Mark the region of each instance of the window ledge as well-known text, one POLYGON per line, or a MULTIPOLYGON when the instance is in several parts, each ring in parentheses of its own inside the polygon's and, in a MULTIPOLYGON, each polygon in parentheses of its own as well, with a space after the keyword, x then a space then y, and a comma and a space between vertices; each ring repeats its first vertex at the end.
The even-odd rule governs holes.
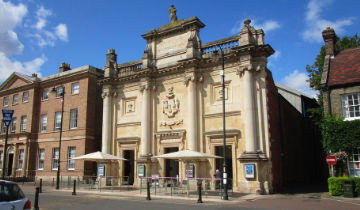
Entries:
POLYGON ((347 117, 349 118, 345 118, 344 121, 350 121, 360 119, 360 117, 347 117))

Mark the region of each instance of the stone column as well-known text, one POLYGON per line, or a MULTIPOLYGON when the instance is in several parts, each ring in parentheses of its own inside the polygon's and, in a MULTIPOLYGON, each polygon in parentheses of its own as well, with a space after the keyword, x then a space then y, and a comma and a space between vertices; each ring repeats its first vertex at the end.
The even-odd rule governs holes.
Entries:
POLYGON ((16 177, 16 171, 18 167, 17 165, 18 159, 18 146, 16 143, 14 146, 14 154, 13 158, 12 171, 11 175, 12 177, 16 177))
POLYGON ((144 84, 146 85, 141 86, 142 96, 142 105, 141 126, 141 148, 140 155, 145 157, 149 155, 151 152, 151 96, 149 84, 144 84))
POLYGON ((103 104, 103 116, 102 135, 102 152, 109 154, 110 154, 111 144, 111 120, 112 116, 111 114, 112 112, 112 108, 111 103, 112 105, 111 95, 110 90, 111 92, 111 87, 107 86, 104 86, 103 93, 102 92, 103 104))
POLYGON ((187 92, 188 98, 188 124, 187 128, 188 144, 188 149, 190 150, 197 151, 197 116, 198 118, 197 111, 197 103, 196 84, 195 75, 193 72, 191 75, 187 76, 186 80, 188 93, 187 92))
POLYGON ((256 114, 254 85, 254 78, 252 69, 245 69, 243 77, 244 91, 244 107, 245 129, 245 145, 246 153, 255 153, 257 149, 256 127, 256 114))
POLYGON ((24 149, 24 156, 23 163, 22 172, 22 176, 26 176, 26 170, 27 162, 29 161, 27 156, 28 152, 28 143, 26 142, 24 146, 25 146, 24 149))

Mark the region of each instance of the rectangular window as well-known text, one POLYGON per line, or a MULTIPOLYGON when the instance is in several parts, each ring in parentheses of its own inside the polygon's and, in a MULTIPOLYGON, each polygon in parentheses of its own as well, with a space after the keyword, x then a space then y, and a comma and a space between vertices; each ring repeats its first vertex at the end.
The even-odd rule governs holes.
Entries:
POLYGON ((49 90, 47 89, 43 91, 42 96, 42 100, 48 100, 49 92, 49 90))
POLYGON ((52 170, 58 170, 59 158, 59 148, 53 148, 52 163, 52 170))
POLYGON ((56 89, 56 97, 62 97, 63 95, 63 93, 64 91, 62 86, 58 87, 56 89))
POLYGON ((26 115, 21 117, 20 132, 26 132, 27 117, 26 115))
POLYGON ((23 103, 28 102, 29 98, 29 92, 23 92, 23 96, 22 101, 23 103))
POLYGON ((2 122, 1 131, 2 134, 5 134, 6 132, 7 127, 6 126, 4 122, 2 122))
POLYGON ((12 118, 11 127, 11 133, 15 133, 16 131, 16 127, 17 119, 16 118, 12 118))
POLYGON ((39 170, 43 170, 44 168, 45 153, 45 149, 39 149, 38 158, 38 168, 39 170))
POLYGON ((24 151, 22 148, 20 151, 19 149, 18 160, 18 165, 17 169, 22 169, 23 165, 24 155, 24 151))
POLYGON ((8 106, 9 98, 10 97, 6 96, 3 98, 3 105, 4 107, 8 106))
POLYGON ((356 93, 352 94, 342 95, 343 113, 345 120, 349 120, 360 119, 360 95, 359 93, 356 93))
POLYGON ((78 83, 74 83, 73 82, 72 87, 71 93, 74 94, 79 94, 79 83, 77 82, 78 83))
POLYGON ((74 109, 70 110, 70 129, 74 129, 77 128, 77 117, 78 111, 77 109, 74 109))
POLYGON ((18 104, 18 94, 14 94, 16 95, 13 95, 13 103, 11 104, 15 105, 18 104))
POLYGON ((42 133, 46 132, 47 126, 47 116, 48 115, 44 114, 42 116, 41 114, 40 125, 40 132, 42 133))
POLYGON ((56 112, 55 115, 54 130, 56 131, 61 129, 61 112, 56 112))
POLYGON ((75 157, 76 151, 76 147, 69 147, 68 150, 68 170, 75 170, 75 160, 71 159, 75 157))

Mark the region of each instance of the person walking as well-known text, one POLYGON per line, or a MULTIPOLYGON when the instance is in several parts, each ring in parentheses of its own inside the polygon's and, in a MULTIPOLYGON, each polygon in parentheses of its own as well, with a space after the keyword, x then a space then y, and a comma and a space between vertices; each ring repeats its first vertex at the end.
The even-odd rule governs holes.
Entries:
POLYGON ((216 181, 216 189, 220 189, 221 174, 222 173, 218 170, 220 169, 216 169, 216 171, 214 175, 214 177, 216 181))

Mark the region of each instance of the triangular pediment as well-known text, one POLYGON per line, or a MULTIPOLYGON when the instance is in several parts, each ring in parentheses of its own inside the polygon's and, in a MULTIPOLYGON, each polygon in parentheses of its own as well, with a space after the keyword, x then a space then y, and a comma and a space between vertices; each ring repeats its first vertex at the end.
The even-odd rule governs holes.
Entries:
POLYGON ((14 72, 2 83, 0 87, 0 91, 7 90, 7 89, 11 89, 22 86, 34 83, 34 80, 31 78, 27 76, 23 75, 19 73, 14 72))

